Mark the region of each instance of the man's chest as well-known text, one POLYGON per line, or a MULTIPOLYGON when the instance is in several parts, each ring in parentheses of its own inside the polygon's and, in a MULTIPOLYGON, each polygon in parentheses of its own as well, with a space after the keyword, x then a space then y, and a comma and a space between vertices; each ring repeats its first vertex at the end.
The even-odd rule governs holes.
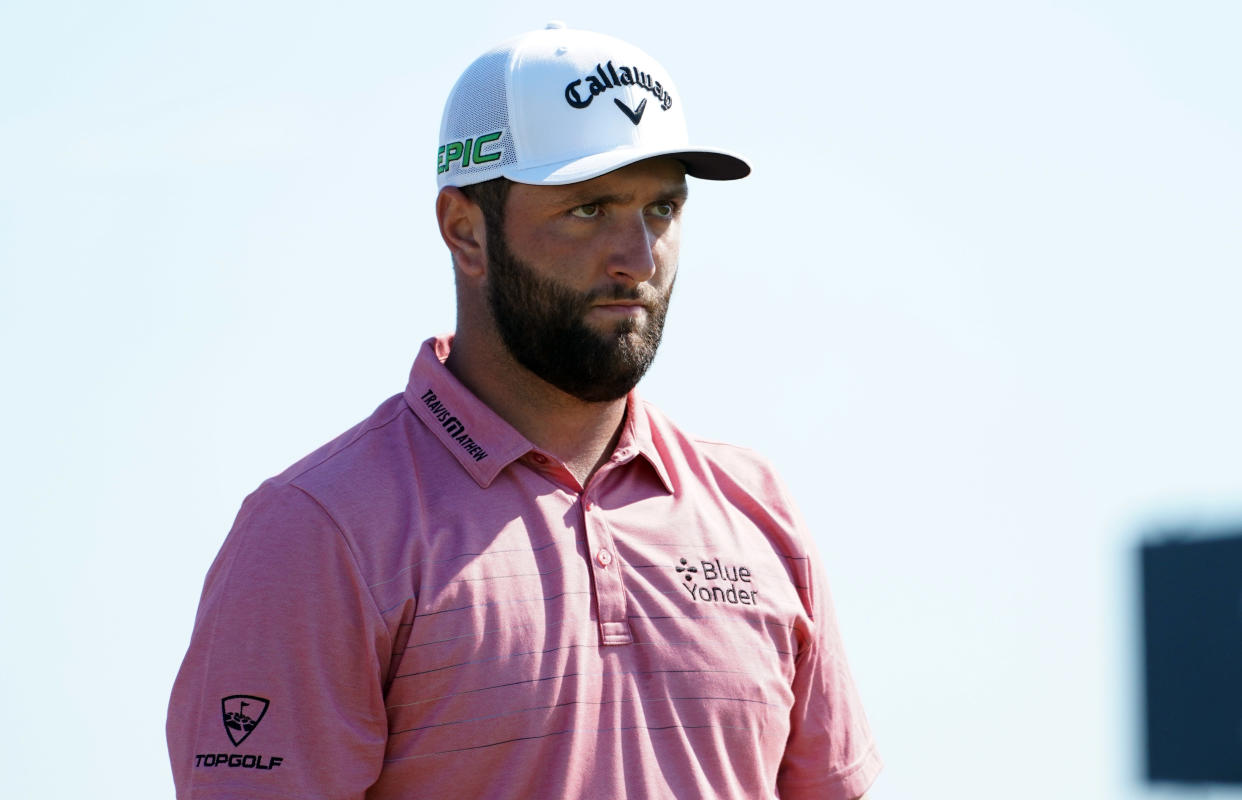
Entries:
POLYGON ((664 494, 620 505, 607 498, 556 492, 541 497, 537 509, 512 514, 465 506, 458 515, 446 514, 417 548, 403 575, 414 602, 401 620, 387 690, 391 757, 438 761, 469 751, 519 747, 538 751, 549 739, 588 729, 596 739, 689 730, 743 747, 763 747, 761 740, 783 741, 793 700, 790 688, 805 611, 796 586, 802 554, 784 552, 752 517, 725 503, 695 501, 664 494))

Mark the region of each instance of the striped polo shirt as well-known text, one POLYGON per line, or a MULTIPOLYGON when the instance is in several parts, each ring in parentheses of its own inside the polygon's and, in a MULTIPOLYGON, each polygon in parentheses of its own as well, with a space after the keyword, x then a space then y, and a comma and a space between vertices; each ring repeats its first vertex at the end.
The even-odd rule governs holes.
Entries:
POLYGON ((462 386, 443 365, 452 337, 425 342, 404 393, 384 402, 371 417, 264 484, 248 498, 207 577, 190 645, 173 690, 166 729, 178 798, 403 799, 427 798, 822 798, 851 800, 869 786, 881 766, 848 670, 824 577, 810 538, 773 470, 750 450, 690 438, 631 392, 621 438, 610 460, 582 487, 554 456, 535 447, 462 386))

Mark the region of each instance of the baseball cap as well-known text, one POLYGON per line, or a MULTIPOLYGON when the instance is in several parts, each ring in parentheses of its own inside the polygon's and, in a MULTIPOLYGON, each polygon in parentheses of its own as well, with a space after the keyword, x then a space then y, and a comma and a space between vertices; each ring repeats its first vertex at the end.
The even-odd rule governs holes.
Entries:
POLYGON ((557 185, 584 181, 646 158, 669 155, 685 163, 687 175, 712 180, 731 180, 746 177, 751 168, 743 158, 721 149, 690 146, 680 93, 662 66, 639 48, 611 36, 566 28, 563 23, 551 22, 543 29, 512 38, 479 57, 463 72, 449 95, 442 118, 437 163, 437 186, 464 186, 500 177, 527 184, 557 185))

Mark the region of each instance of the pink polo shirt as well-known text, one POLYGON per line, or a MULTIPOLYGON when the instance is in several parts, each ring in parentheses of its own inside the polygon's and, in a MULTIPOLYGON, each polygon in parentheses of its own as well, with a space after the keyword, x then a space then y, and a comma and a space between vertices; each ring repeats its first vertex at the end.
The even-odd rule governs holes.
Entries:
POLYGON ((621 439, 610 461, 583 488, 553 456, 536 448, 461 385, 443 366, 451 338, 425 342, 404 393, 384 402, 370 418, 265 483, 247 499, 206 580, 190 646, 172 692, 166 731, 178 798, 546 799, 551 798, 815 798, 850 800, 864 793, 881 767, 846 664, 823 572, 808 533, 771 467, 749 450, 691 438, 631 393, 621 439))

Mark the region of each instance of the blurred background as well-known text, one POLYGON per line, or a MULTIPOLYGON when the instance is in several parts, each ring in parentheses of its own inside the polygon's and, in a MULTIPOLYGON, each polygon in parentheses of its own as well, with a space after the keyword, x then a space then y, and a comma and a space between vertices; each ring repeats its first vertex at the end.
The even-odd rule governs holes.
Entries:
MULTIPOLYGON (((401 390, 419 342, 453 326, 451 265, 432 221, 439 110, 457 74, 484 49, 554 18, 628 39, 657 57, 676 79, 694 139, 746 153, 756 171, 740 184, 692 184, 679 281, 662 351, 641 390, 690 431, 755 447, 776 462, 815 531, 830 576, 854 672, 887 763, 872 800, 1242 797, 1223 784, 1148 783, 1144 753, 1142 547, 1173 535, 1220 537, 1242 528, 1242 313, 1242 4, 1073 1, 664 4, 309 2, 0 2, 0 327, 4 557, 0 561, 3 796, 15 798, 155 798, 173 795, 162 730, 168 691, 188 641, 203 576, 246 493, 401 390)), ((1224 754, 1242 762, 1242 717, 1224 754)))

